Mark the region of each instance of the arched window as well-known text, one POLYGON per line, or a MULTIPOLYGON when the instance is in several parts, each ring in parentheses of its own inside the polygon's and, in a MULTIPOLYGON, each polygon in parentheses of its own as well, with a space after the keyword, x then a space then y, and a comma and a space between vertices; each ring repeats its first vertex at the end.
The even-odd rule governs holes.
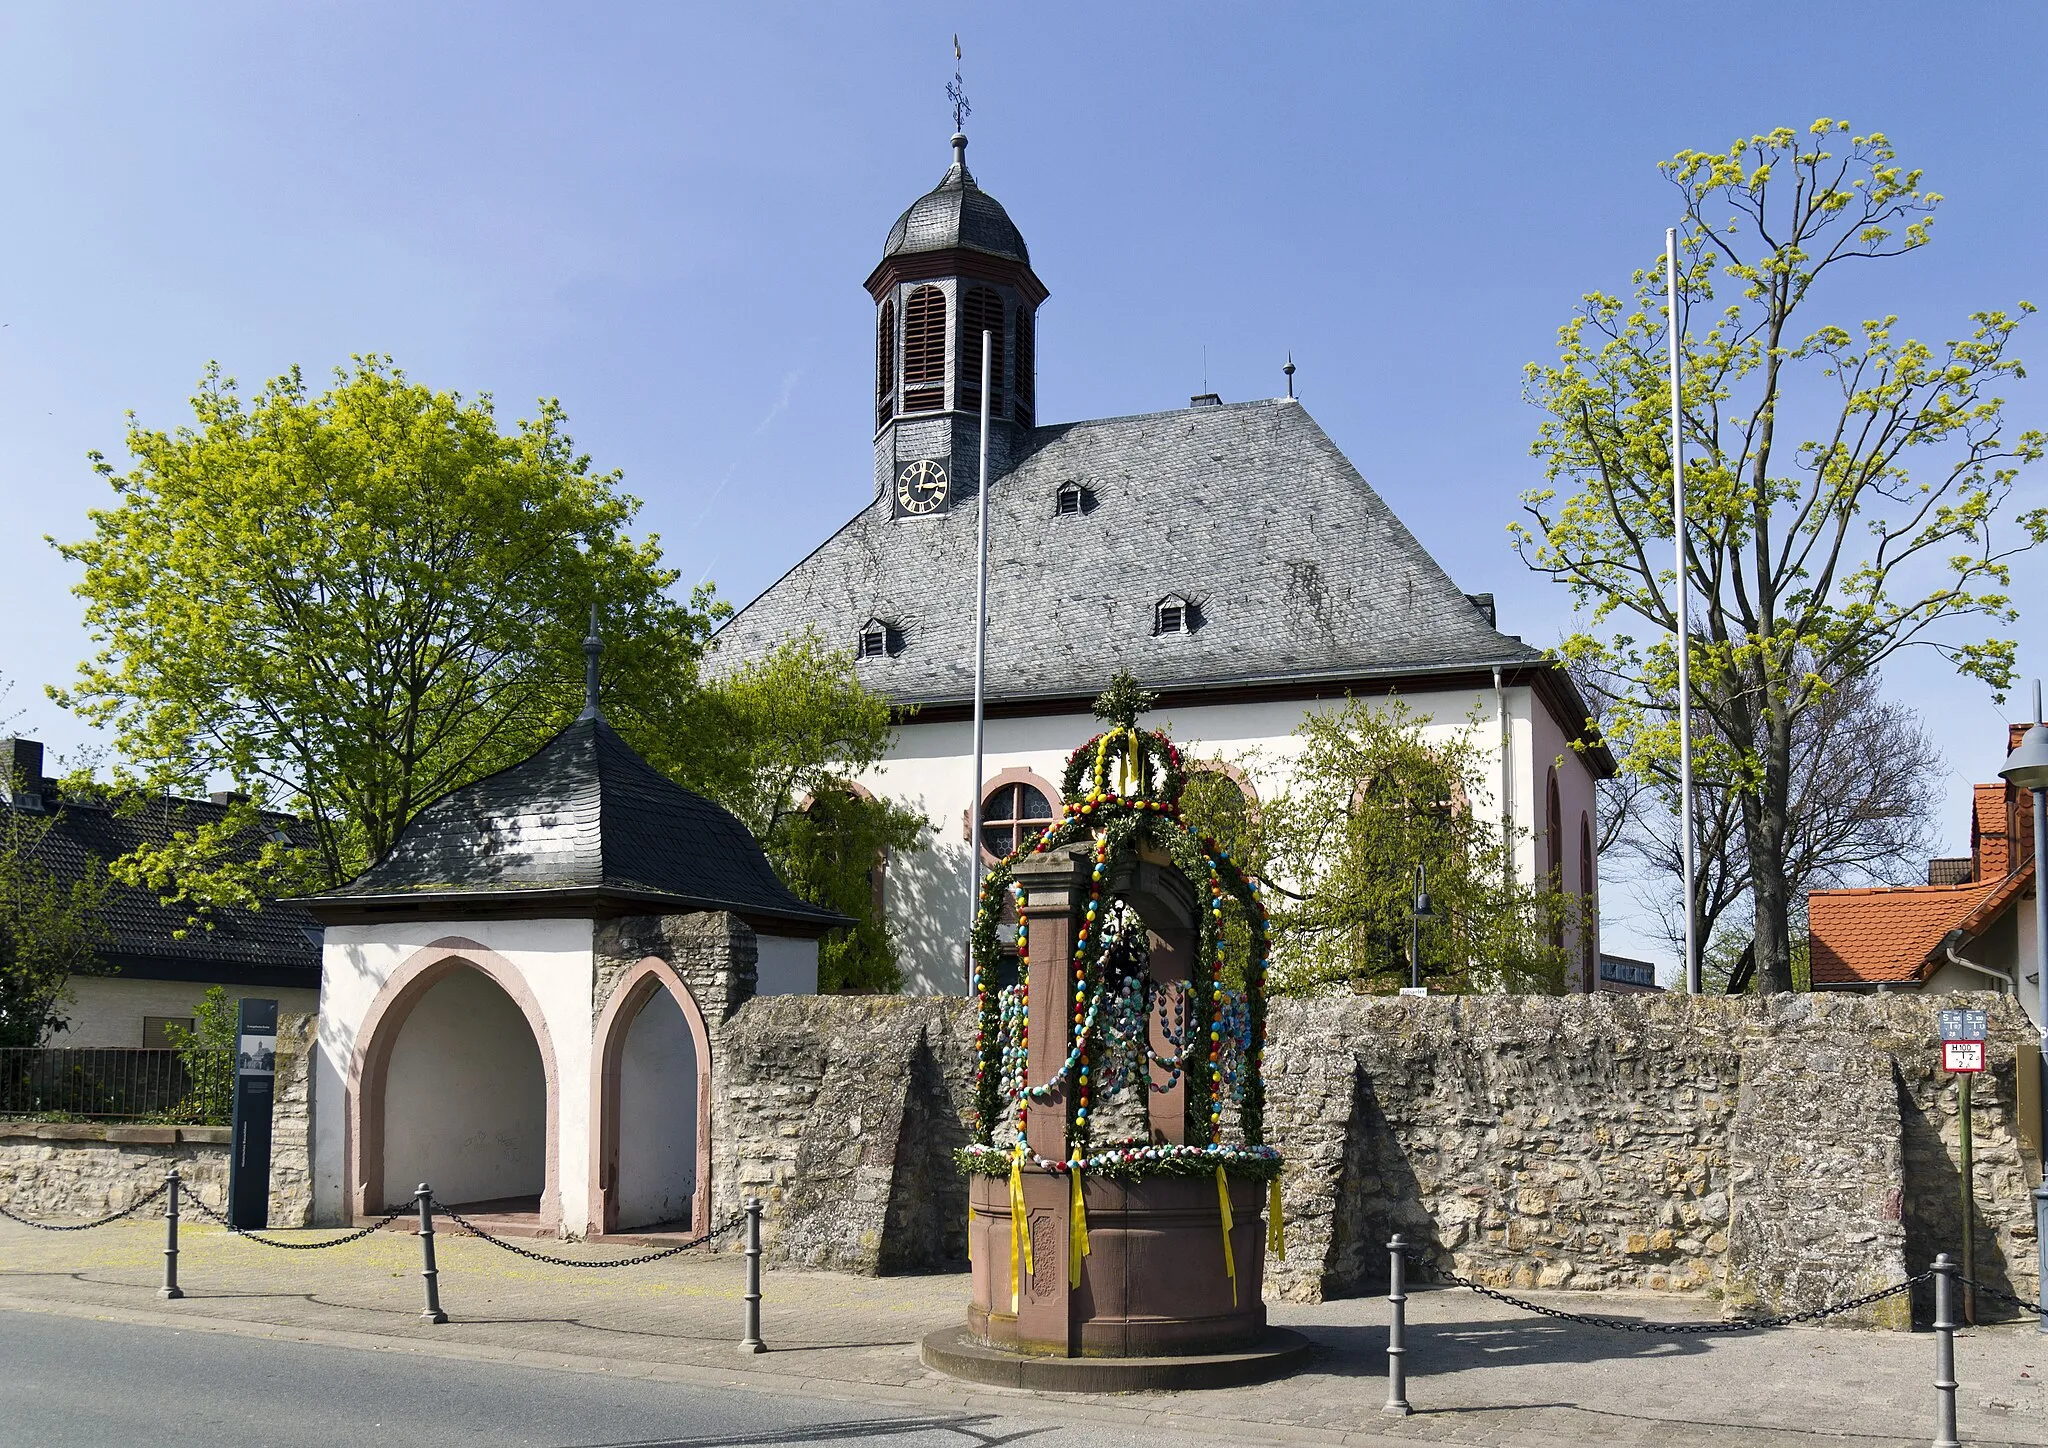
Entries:
POLYGON ((1180 804, 1189 827, 1216 840, 1244 870, 1257 870, 1265 867, 1259 842, 1260 810, 1256 787, 1241 769, 1221 759, 1189 760, 1180 804))
POLYGON ((1582 811, 1580 851, 1579 919, 1581 968, 1584 990, 1589 993, 1597 990, 1595 871, 1595 858, 1589 813, 1582 811))
MULTIPOLYGON (((1555 895, 1563 892, 1563 854, 1564 842, 1560 794, 1556 768, 1552 766, 1547 773, 1545 842, 1546 846, 1546 888, 1555 895)), ((1554 915, 1551 942, 1555 947, 1563 944, 1563 921, 1561 912, 1554 915)))
POLYGON ((883 301, 878 324, 876 376, 877 388, 877 427, 886 424, 893 412, 891 401, 894 390, 895 348, 895 310, 892 298, 883 301))
POLYGON ((1001 414, 1004 395, 1004 326, 1005 308, 999 294, 986 287, 973 287, 966 292, 961 310, 962 343, 958 353, 962 360, 958 381, 959 405, 963 410, 976 411, 980 406, 980 380, 982 373, 982 335, 985 330, 990 334, 991 415, 1001 414))
POLYGON ((903 362, 904 412, 935 411, 943 407, 946 366, 947 303, 944 295, 935 285, 917 287, 907 300, 904 317, 903 362))
POLYGON ((1003 771, 984 788, 981 805, 982 847, 986 863, 992 863, 1030 844, 1054 824, 1059 812, 1057 791, 1049 783, 1029 771, 1015 768, 1003 771))
POLYGON ((1034 425, 1034 390, 1033 319, 1029 307, 1019 307, 1016 318, 1014 380, 1015 418, 1018 423, 1028 427, 1034 425))

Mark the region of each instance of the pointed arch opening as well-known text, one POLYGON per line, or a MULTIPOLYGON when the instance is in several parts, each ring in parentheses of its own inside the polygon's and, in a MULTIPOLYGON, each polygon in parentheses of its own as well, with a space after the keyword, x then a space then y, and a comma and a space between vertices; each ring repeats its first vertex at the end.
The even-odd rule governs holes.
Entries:
POLYGON ((618 982, 598 1021, 592 1097, 598 1108, 598 1124, 592 1138, 592 1194, 596 1229, 607 1234, 640 1230, 686 1231, 700 1237, 709 1229, 711 1058, 709 1034, 702 1011, 690 990, 667 962, 647 956, 618 982))
POLYGON ((430 1183, 437 1200, 451 1205, 533 1215, 543 1230, 561 1226, 556 1156, 559 1127, 559 1091, 553 1046, 540 1006, 515 965, 473 942, 453 938, 421 949, 392 975, 365 1016, 346 1091, 346 1200, 354 1217, 375 1217, 406 1203, 420 1182, 430 1183))

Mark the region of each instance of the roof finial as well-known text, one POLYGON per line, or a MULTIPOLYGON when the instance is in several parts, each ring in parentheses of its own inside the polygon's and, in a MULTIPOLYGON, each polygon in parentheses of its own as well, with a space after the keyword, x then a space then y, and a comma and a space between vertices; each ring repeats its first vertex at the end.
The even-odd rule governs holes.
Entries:
POLYGON ((957 32, 953 38, 956 62, 955 74, 946 92, 952 104, 955 133, 952 138, 956 164, 964 168, 967 139, 964 134, 964 121, 971 112, 971 106, 966 95, 960 65, 962 54, 957 32))
POLYGON ((1292 361, 1290 349, 1287 355, 1287 360, 1283 370, 1286 378, 1287 388, 1287 395, 1290 399, 1294 397, 1294 384, 1293 380, 1296 370, 1296 366, 1292 361))
POLYGON ((599 607, 594 601, 590 610, 589 632, 582 645, 586 660, 586 698, 580 719, 601 719, 599 700, 600 661, 604 645, 598 633, 599 607))

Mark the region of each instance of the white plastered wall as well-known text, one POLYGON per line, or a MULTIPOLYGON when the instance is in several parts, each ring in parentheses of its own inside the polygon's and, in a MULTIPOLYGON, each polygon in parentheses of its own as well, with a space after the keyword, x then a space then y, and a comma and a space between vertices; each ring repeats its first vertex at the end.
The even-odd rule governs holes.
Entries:
POLYGON ((313 1097, 314 1131, 314 1201, 317 1221, 343 1220, 345 1086, 365 1016, 391 977, 421 950, 450 937, 470 940, 506 961, 519 974, 536 1001, 551 1037, 557 1087, 557 1139, 553 1144, 563 1230, 577 1236, 590 1225, 589 1172, 593 1104, 590 1098, 594 976, 593 923, 589 920, 412 921, 330 926, 325 936, 313 1097))
POLYGON ((390 1056, 384 1100, 383 1177, 386 1206, 405 1202, 417 1182, 430 1182, 438 1199, 452 1205, 540 1195, 546 1175, 546 1083, 541 1057, 524 1014, 506 993, 479 970, 460 969, 435 981, 407 1017, 390 1056))
MULTIPOLYGON (((104 976, 72 976, 66 986, 72 1002, 67 1008, 68 1028, 43 1043, 57 1048, 112 1048, 169 1047, 168 1040, 145 1042, 143 1035, 144 1017, 193 1018, 194 1008, 216 982, 166 981, 104 976)), ((232 1001, 248 998, 277 1000, 281 1014, 311 1013, 318 1004, 318 990, 280 987, 256 987, 219 983, 232 1001)))
POLYGON ((756 993, 760 995, 815 994, 818 988, 818 940, 757 934, 756 993))
MULTIPOLYGON (((969 882, 965 813, 974 798, 970 723, 904 725, 889 756, 860 780, 868 790, 922 812, 931 825, 925 850, 892 854, 886 876, 886 909, 902 963, 906 993, 959 994, 965 990, 964 946, 969 882)), ((1315 701, 1277 701, 1162 709, 1145 717, 1146 727, 1166 729, 1191 761, 1220 755, 1246 770, 1263 800, 1283 790, 1303 746, 1293 733, 1309 711, 1341 712, 1342 699, 1315 701)), ((986 726, 984 781, 1013 768, 1029 770, 1057 789, 1068 755, 1102 726, 1088 714, 989 719, 986 726)), ((1476 815, 1498 827, 1501 807, 1498 799, 1500 719, 1492 688, 1404 694, 1401 700, 1425 721, 1425 736, 1440 739, 1476 730, 1491 788, 1470 803, 1476 815)), ((1562 748, 1563 733, 1523 686, 1503 689, 1508 716, 1516 824, 1527 827, 1530 799, 1540 813, 1542 773, 1533 769, 1534 753, 1547 740, 1562 748), (1539 739, 1537 718, 1549 732, 1539 739)), ((1575 754, 1577 775, 1565 795, 1570 820, 1578 820, 1572 800, 1592 808, 1592 776, 1575 754)), ((1526 882, 1538 878, 1537 846, 1525 838, 1517 850, 1518 871, 1526 882)), ((1568 864, 1567 881, 1576 879, 1576 863, 1568 864)), ((1566 831, 1576 841, 1575 822, 1566 831)))
POLYGON ((689 1217, 697 1170, 698 1064, 694 1043, 680 1006, 666 989, 655 991, 630 1023, 620 1060, 618 1188, 620 1229, 682 1220, 689 1217))

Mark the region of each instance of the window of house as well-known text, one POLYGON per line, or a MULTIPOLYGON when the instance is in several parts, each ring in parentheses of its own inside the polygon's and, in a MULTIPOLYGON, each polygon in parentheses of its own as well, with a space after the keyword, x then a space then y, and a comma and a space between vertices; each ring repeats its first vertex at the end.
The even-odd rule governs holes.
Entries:
MULTIPOLYGON (((1546 795, 1546 823, 1545 828, 1547 887, 1553 893, 1563 892, 1563 853, 1564 843, 1560 795, 1557 772, 1554 766, 1547 772, 1546 795)), ((1552 946, 1563 945, 1563 920, 1561 912, 1555 915, 1551 938, 1552 946)))
POLYGON ((1196 624, 1195 610, 1188 600, 1178 595, 1169 595, 1157 603, 1155 610, 1155 634, 1161 635, 1191 632, 1196 624))
POLYGON ((857 656, 861 658, 892 656, 902 651, 903 635, 899 626, 879 618, 872 618, 862 625, 857 642, 857 656))
POLYGON ((943 407, 946 364, 947 302, 943 292, 934 286, 919 286, 908 297, 904 314, 903 365, 903 411, 910 412, 939 410, 943 407))
POLYGON ((893 412, 891 403, 894 387, 895 355, 895 310, 892 298, 883 302, 879 319, 877 345, 877 427, 886 424, 893 412))
POLYGON ((1084 491, 1078 483, 1069 482, 1060 486, 1056 495, 1056 515, 1061 516, 1079 515, 1084 511, 1084 491))
POLYGON ((961 409, 972 411, 980 409, 980 381, 982 373, 982 337, 984 330, 990 334, 991 414, 999 414, 1002 410, 1005 387, 1005 308, 999 294, 986 287, 973 287, 965 293, 961 311, 962 341, 960 351, 962 362, 958 383, 961 409))
POLYGON ((1581 970, 1585 990, 1591 992, 1597 989, 1597 971, 1595 917, 1595 858, 1589 813, 1582 811, 1581 826, 1579 923, 1580 937, 1581 970))
POLYGON ((187 1033, 195 1032, 197 1019, 190 1017, 147 1016, 143 1017, 142 1047, 154 1049, 172 1049, 178 1040, 170 1034, 172 1027, 176 1027, 187 1033))
POLYGON ((1053 800, 1056 796, 1050 785, 1034 776, 999 778, 985 792, 982 803, 982 846, 985 857, 992 863, 1032 843, 1054 823, 1057 813, 1053 800))

